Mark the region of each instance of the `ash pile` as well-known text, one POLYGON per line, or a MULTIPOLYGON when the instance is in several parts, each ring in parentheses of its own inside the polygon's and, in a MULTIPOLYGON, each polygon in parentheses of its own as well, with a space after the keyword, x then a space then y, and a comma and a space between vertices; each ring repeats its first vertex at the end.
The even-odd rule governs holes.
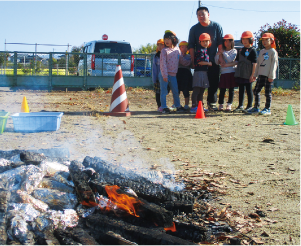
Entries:
POLYGON ((86 157, 82 162, 69 160, 65 150, 47 149, 46 150, 32 151, 17 150, 0 152, 0 244, 15 245, 75 245, 82 244, 86 245, 147 244, 160 244, 179 245, 209 242, 215 237, 231 230, 228 224, 214 222, 207 224, 198 223, 204 218, 206 211, 202 211, 204 201, 211 196, 207 191, 187 191, 176 184, 170 174, 162 175, 151 171, 145 175, 138 175, 131 170, 105 161, 97 157, 86 157))

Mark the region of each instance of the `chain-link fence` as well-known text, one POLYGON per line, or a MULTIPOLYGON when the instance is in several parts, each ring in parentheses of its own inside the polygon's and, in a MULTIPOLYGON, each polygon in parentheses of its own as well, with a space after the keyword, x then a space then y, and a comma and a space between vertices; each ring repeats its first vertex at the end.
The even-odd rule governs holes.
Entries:
MULTIPOLYGON (((96 76, 100 77, 109 76, 114 76, 116 65, 121 65, 122 72, 124 77, 133 77, 137 78, 142 77, 146 78, 152 76, 152 61, 154 54, 130 54, 86 53, 66 53, 52 52, 48 53, 24 52, 8 52, 0 51, 0 75, 13 76, 49 76, 53 77, 60 76, 80 76, 85 79, 88 76, 96 76)), ((279 64, 277 72, 277 79, 284 81, 294 81, 299 84, 300 78, 300 60, 291 58, 279 58, 279 64)))
POLYGON ((124 77, 151 77, 152 61, 152 54, 101 54, 97 53, 93 54, 84 53, 60 53, 56 52, 46 53, 7 52, 0 52, 0 75, 12 75, 27 76, 54 76, 114 76, 116 65, 121 65, 122 72, 124 77))
POLYGON ((278 79, 283 80, 289 80, 300 81, 300 61, 299 59, 287 58, 279 58, 278 75, 278 79))
POLYGON ((8 75, 6 76, 14 75, 14 62, 11 62, 9 58, 13 55, 13 53, 7 52, 4 52, 0 53, 0 75, 8 75))

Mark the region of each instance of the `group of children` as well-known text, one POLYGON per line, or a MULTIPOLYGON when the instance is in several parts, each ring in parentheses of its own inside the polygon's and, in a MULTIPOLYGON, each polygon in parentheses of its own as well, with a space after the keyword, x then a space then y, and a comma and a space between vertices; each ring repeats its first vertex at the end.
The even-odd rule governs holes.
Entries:
MULTIPOLYGON (((233 112, 258 113, 265 115, 271 114, 270 108, 272 99, 271 92, 273 80, 276 78, 276 71, 278 63, 278 54, 276 50, 274 34, 268 33, 262 34, 262 43, 265 48, 261 50, 257 58, 256 50, 253 46, 253 34, 249 31, 242 32, 241 41, 244 47, 238 51, 234 48, 234 37, 230 34, 226 34, 223 38, 222 49, 219 49, 214 59, 215 63, 220 65, 221 71, 219 86, 220 91, 218 100, 219 106, 218 110, 224 110, 224 100, 226 89, 230 92, 225 110, 231 112, 234 95, 234 88, 239 87, 239 105, 233 112), (260 90, 265 87, 266 104, 264 109, 260 112, 260 90), (244 110, 243 105, 245 91, 247 92, 248 102, 247 106, 244 110), (257 78, 257 83, 252 94, 252 84, 257 78), (255 103, 252 108, 253 98, 253 93, 255 97, 255 103)), ((190 113, 196 113, 200 102, 203 104, 203 96, 205 89, 209 87, 209 82, 207 72, 208 66, 212 66, 206 49, 211 46, 211 38, 209 34, 203 32, 199 37, 199 42, 202 48, 194 52, 194 75, 191 74, 191 58, 188 52, 188 42, 182 41, 177 48, 177 45, 179 41, 174 32, 166 30, 163 39, 157 40, 157 52, 153 60, 153 79, 156 96, 156 100, 159 112, 166 113, 170 113, 171 111, 186 112, 190 109, 190 113), (168 109, 166 103, 166 97, 170 90, 172 91, 174 105, 168 109), (185 100, 185 106, 181 107, 179 95, 182 90, 185 100), (189 103, 190 91, 192 91, 191 101, 193 105, 189 108, 189 103)), ((209 110, 204 108, 205 112, 209 110)))

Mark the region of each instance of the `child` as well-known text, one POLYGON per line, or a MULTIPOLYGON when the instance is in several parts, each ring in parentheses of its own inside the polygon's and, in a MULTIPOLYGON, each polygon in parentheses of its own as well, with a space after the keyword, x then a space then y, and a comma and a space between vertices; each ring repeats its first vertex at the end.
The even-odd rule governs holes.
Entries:
POLYGON ((254 81, 258 75, 258 79, 254 90, 255 102, 254 107, 247 112, 250 113, 259 113, 260 99, 260 92, 263 86, 265 90, 266 101, 265 108, 259 114, 266 115, 270 115, 271 113, 270 109, 272 97, 271 93, 273 80, 276 78, 276 72, 278 64, 278 54, 275 48, 276 48, 274 35, 271 33, 264 33, 262 36, 262 43, 265 48, 261 50, 258 57, 256 69, 254 75, 254 81))
POLYGON ((188 66, 185 66, 179 63, 178 71, 176 76, 177 78, 179 94, 182 90, 185 100, 185 104, 184 108, 185 110, 189 110, 189 105, 188 107, 189 101, 189 91, 192 91, 192 81, 191 66, 190 68, 191 62, 191 58, 189 54, 187 54, 188 48, 188 42, 184 41, 183 41, 179 44, 179 48, 184 58, 185 59, 190 62, 188 66))
POLYGON ((157 45, 156 54, 153 59, 152 72, 152 78, 154 86, 154 90, 156 95, 156 101, 158 108, 157 112, 162 112, 163 110, 162 106, 161 108, 160 93, 160 84, 159 80, 160 64, 160 57, 161 51, 164 47, 164 41, 163 39, 159 39, 157 42, 157 45))
POLYGON ((235 81, 234 75, 235 73, 236 65, 231 65, 235 60, 237 55, 237 51, 234 47, 234 39, 233 35, 229 34, 226 34, 223 39, 222 50, 217 53, 215 57, 215 63, 221 65, 221 73, 219 86, 220 90, 219 99, 219 110, 221 111, 223 110, 223 106, 225 93, 227 88, 229 89, 229 96, 227 104, 226 111, 231 111, 232 102, 233 102, 234 93, 234 89, 237 85, 235 81), (221 61, 220 57, 223 57, 222 62, 221 61))
POLYGON ((205 88, 209 88, 209 82, 207 72, 208 66, 212 66, 212 62, 209 62, 209 57, 207 53, 207 49, 210 45, 211 41, 210 35, 206 33, 202 33, 199 37, 199 42, 201 46, 201 49, 196 51, 194 57, 194 64, 195 66, 193 79, 193 83, 192 88, 193 86, 192 101, 192 107, 190 111, 192 113, 196 113, 197 111, 199 101, 203 101, 203 95, 205 88))
POLYGON ((185 60, 181 54, 180 49, 176 46, 178 43, 178 39, 175 33, 169 30, 166 30, 164 36, 164 40, 165 48, 162 49, 160 57, 160 70, 159 77, 161 93, 160 99, 163 110, 162 112, 163 114, 170 113, 170 109, 169 109, 166 104, 167 88, 169 84, 173 94, 174 104, 177 109, 177 112, 185 112, 185 109, 181 106, 180 101, 179 95, 176 75, 178 70, 179 60, 182 65, 188 66, 190 63, 190 61, 185 60))
POLYGON ((254 82, 253 76, 254 76, 256 66, 257 62, 257 54, 255 48, 252 46, 253 42, 253 35, 251 31, 246 31, 242 33, 241 39, 241 43, 245 46, 238 52, 237 61, 238 61, 237 66, 234 77, 235 77, 237 82, 239 86, 239 103, 238 107, 233 112, 239 112, 246 111, 252 108, 253 95, 252 92, 252 82, 254 82), (247 106, 244 111, 243 106, 245 88, 247 93, 248 98, 248 102, 247 106))

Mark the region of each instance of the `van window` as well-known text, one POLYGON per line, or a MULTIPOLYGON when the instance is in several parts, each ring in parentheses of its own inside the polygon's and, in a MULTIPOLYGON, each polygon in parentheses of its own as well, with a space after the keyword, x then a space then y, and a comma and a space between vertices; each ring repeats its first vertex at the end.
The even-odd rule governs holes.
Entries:
POLYGON ((113 53, 132 53, 131 48, 132 47, 128 44, 118 43, 96 43, 95 45, 95 49, 94 53, 104 53, 108 54, 113 53))

